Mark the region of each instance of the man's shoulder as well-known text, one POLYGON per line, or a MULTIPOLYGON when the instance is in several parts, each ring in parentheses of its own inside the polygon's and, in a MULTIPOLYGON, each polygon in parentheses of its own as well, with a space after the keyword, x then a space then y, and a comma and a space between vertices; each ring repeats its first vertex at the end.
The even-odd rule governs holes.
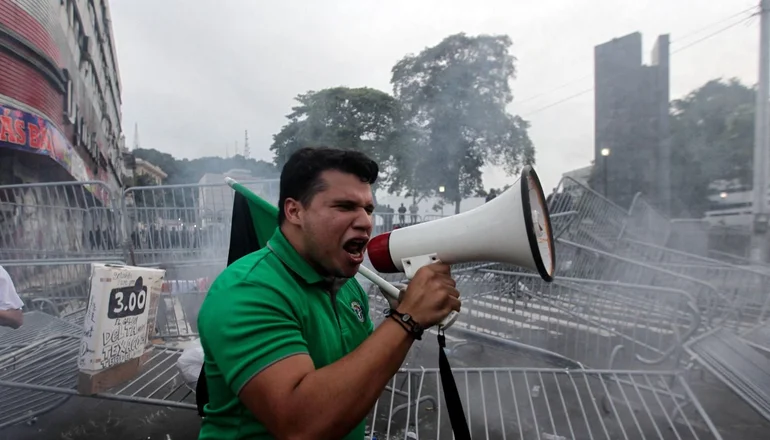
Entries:
POLYGON ((250 325, 257 325, 253 319, 254 315, 266 314, 286 316, 295 315, 301 308, 296 295, 291 287, 290 276, 283 267, 277 257, 268 250, 261 249, 232 263, 221 273, 211 285, 198 313, 198 323, 201 340, 215 340, 222 337, 221 333, 223 320, 231 322, 246 322, 250 325))
POLYGON ((287 271, 278 258, 269 248, 266 247, 251 253, 235 261, 224 269, 212 284, 210 291, 214 291, 224 288, 231 288, 237 285, 264 285, 271 286, 283 278, 287 271))
POLYGON ((290 277, 287 271, 278 258, 267 248, 262 248, 235 261, 224 269, 211 285, 204 303, 210 307, 215 304, 225 303, 230 305, 243 299, 253 298, 256 292, 261 292, 259 298, 263 300, 274 298, 283 297, 290 277))

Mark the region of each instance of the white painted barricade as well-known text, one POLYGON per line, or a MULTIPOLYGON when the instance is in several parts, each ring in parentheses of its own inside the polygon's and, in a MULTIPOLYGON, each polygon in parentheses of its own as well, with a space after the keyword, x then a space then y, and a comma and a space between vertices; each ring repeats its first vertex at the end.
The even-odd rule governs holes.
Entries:
MULTIPOLYGON (((81 372, 90 375, 139 359, 151 345, 160 294, 166 270, 120 265, 93 263, 91 270, 89 300, 84 321, 84 333, 78 358, 78 366, 81 372)), ((140 360, 134 367, 142 366, 140 360)))

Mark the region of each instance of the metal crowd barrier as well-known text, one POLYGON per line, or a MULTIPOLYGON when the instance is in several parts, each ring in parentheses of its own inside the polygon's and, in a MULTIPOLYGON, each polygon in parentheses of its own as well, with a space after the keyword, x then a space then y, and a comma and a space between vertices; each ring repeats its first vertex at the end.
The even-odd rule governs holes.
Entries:
POLYGON ((119 199, 101 182, 63 182, 0 186, 0 261, 13 261, 35 265, 44 260, 48 263, 85 259, 122 257, 121 208, 119 199), (95 198, 92 191, 107 193, 108 204, 104 204, 95 198))
MULTIPOLYGON (((606 439, 659 437, 721 439, 720 433, 682 377, 675 371, 604 370, 594 369, 558 369, 541 367, 509 368, 459 367, 453 369, 473 438, 497 439, 502 438, 601 438, 606 439)), ((10 407, 11 399, 22 399, 23 407, 0 414, 0 427, 23 421, 30 414, 40 415, 75 394, 77 344, 61 342, 74 337, 59 335, 28 344, 10 356, 0 357, 0 386, 11 390, 0 396, 0 403, 10 407)), ((367 434, 379 438, 453 438, 437 372, 434 368, 403 368, 393 378, 367 417, 367 434)), ((133 380, 92 397, 118 401, 195 410, 194 396, 176 371, 175 363, 180 353, 179 349, 158 346, 141 374, 133 380)), ((424 353, 414 361, 424 365, 434 353, 424 353)))
POLYGON ((80 344, 81 327, 45 313, 35 311, 25 313, 25 325, 16 330, 0 327, 0 429, 6 426, 23 422, 52 410, 66 402, 69 395, 21 388, 16 384, 32 383, 42 386, 72 388, 76 385, 77 356, 80 344))
POLYGON ((616 252, 621 255, 650 262, 657 266, 695 278, 707 281, 717 289, 730 303, 737 313, 732 319, 728 319, 725 325, 739 332, 767 319, 770 312, 770 289, 770 273, 743 266, 737 266, 721 261, 698 256, 634 240, 620 240, 616 252))
MULTIPOLYGON (((462 294, 463 308, 457 322, 446 332, 453 337, 462 330, 456 337, 487 344, 495 340, 497 346, 521 351, 522 345, 539 348, 538 352, 550 359, 552 365, 584 365, 596 368, 617 367, 629 368, 644 365, 674 366, 684 340, 699 328, 701 317, 694 296, 688 293, 686 279, 651 266, 646 266, 605 253, 601 257, 604 265, 615 270, 596 271, 597 264, 581 264, 577 261, 561 260, 559 271, 565 275, 547 284, 536 274, 523 272, 519 269, 486 263, 470 264, 454 268, 453 273, 462 294), (679 284, 680 288, 650 286, 639 280, 619 281, 613 275, 619 273, 637 272, 641 278, 658 277, 671 279, 679 284), (617 354, 618 344, 626 348, 617 354)), ((562 255, 586 249, 576 244, 558 242, 557 254, 562 255)), ((399 275, 382 274, 384 278, 397 282, 406 281, 399 275)))
MULTIPOLYGON (((687 280, 698 280, 700 285, 688 291, 697 298, 697 304, 706 318, 706 325, 728 325, 736 329, 744 329, 766 318, 767 310, 767 289, 770 273, 680 251, 665 247, 671 236, 672 227, 670 221, 660 214, 639 195, 634 198, 631 208, 626 211, 589 188, 569 178, 564 178, 558 187, 561 197, 553 197, 552 212, 576 211, 575 218, 568 232, 561 236, 567 241, 643 264, 655 266, 669 273, 678 273, 687 280)), ((661 287, 678 287, 681 282, 674 284, 653 278, 642 281, 661 287)), ((619 281, 640 282, 634 273, 616 275, 619 281)))
POLYGON ((635 196, 629 209, 628 219, 625 223, 621 236, 643 238, 645 242, 656 245, 665 246, 668 242, 672 233, 672 228, 670 220, 661 214, 642 197, 639 192, 635 196))
MULTIPOLYGON (((691 281, 696 288, 688 291, 695 296, 697 305, 704 317, 703 325, 683 344, 689 359, 683 359, 687 370, 708 371, 766 420, 770 420, 770 361, 759 353, 768 350, 770 342, 767 338, 769 300, 768 284, 770 272, 765 265, 758 265, 743 261, 741 266, 727 262, 727 258, 714 259, 669 248, 673 232, 685 222, 672 223, 653 209, 641 196, 636 196, 619 233, 614 238, 605 234, 600 241, 605 250, 630 261, 636 261, 691 281)), ((618 207, 585 187, 579 193, 579 202, 591 208, 580 213, 581 221, 572 236, 586 244, 595 245, 598 241, 591 221, 608 213, 608 217, 618 216, 618 207)), ((649 283, 658 285, 662 281, 658 276, 647 277, 649 283)), ((628 280, 630 274, 624 272, 621 277, 628 280)), ((665 281, 671 287, 677 286, 670 281, 665 281)))
MULTIPOLYGON (((665 371, 572 370, 540 368, 455 368, 455 376, 458 390, 465 409, 471 436, 475 439, 587 439, 678 438, 721 439, 720 434, 685 382, 675 372, 665 371), (695 411, 681 411, 682 406, 694 402, 695 411)), ((439 383, 438 370, 421 368, 400 371, 390 382, 394 388, 401 382, 400 393, 384 393, 369 415, 367 433, 373 438, 421 438, 452 439, 451 426, 439 383)))
MULTIPOLYGON (((762 315, 752 300, 744 304, 734 298, 754 298, 753 294, 731 292, 696 273, 662 263, 634 241, 651 246, 661 245, 662 218, 638 196, 632 211, 624 210, 572 179, 563 179, 549 205, 557 237, 557 280, 549 285, 524 269, 482 262, 459 266, 453 270, 464 299, 462 316, 449 332, 451 361, 458 366, 459 386, 465 393, 468 417, 480 435, 492 437, 526 435, 608 438, 649 434, 673 429, 703 438, 721 438, 678 373, 666 369, 681 369, 682 344, 706 328, 741 322, 749 310, 754 323, 762 315), (489 392, 461 379, 477 376, 490 384, 504 379, 531 394, 495 404, 489 392), (675 411, 684 401, 695 408, 700 422, 682 420, 693 415, 675 411), (597 418, 589 406, 601 402, 604 415, 597 418), (489 365, 526 365, 525 369, 505 368, 490 370, 489 365), (580 407, 582 412, 559 415, 559 411, 580 407), (603 388, 603 398, 596 400, 594 385, 603 388), (653 400, 640 397, 648 389, 653 400), (660 410, 652 411, 650 403, 657 402, 660 410), (506 417, 491 418, 502 410, 506 417), (619 415, 623 403, 627 416, 619 415), (636 370, 655 368, 655 373, 636 370)), ((138 379, 96 397, 158 405, 194 408, 172 364, 186 341, 197 337, 197 311, 210 283, 225 266, 229 243, 232 190, 225 185, 181 185, 131 188, 111 199, 109 210, 66 196, 78 185, 16 186, 12 189, 23 194, 53 192, 54 208, 36 205, 38 198, 27 197, 9 206, 0 197, 0 204, 16 223, 22 211, 38 217, 67 211, 77 219, 109 218, 112 243, 122 243, 119 249, 90 248, 90 240, 68 238, 41 249, 44 240, 32 240, 29 228, 22 234, 12 234, 0 223, 0 237, 13 245, 13 252, 1 250, 0 264, 20 267, 38 276, 23 276, 21 293, 31 300, 84 298, 82 289, 69 296, 61 294, 69 282, 82 283, 77 270, 64 277, 58 266, 86 265, 89 261, 118 259, 131 264, 166 268, 168 276, 158 315, 158 337, 166 343, 156 348, 157 356, 138 379)), ((420 367, 435 361, 435 342, 416 344, 396 382, 386 391, 370 417, 371 429, 379 434, 400 428, 414 429, 443 439, 448 433, 441 407, 443 401, 437 390, 420 385, 417 397, 409 381, 415 371, 435 382, 437 372, 420 367), (402 402, 383 411, 385 401, 399 398, 402 402), (423 414, 424 405, 434 405, 431 414, 423 414)), ((54 372, 30 366, 31 377, 0 376, 0 386, 71 395, 73 388, 43 380, 54 372)), ((5 350, 5 354, 28 359, 31 366, 45 356, 41 347, 30 345, 5 350)), ((56 305, 62 322, 78 322, 79 308, 56 305)), ((376 314, 383 307, 379 296, 370 289, 370 311, 376 314)), ((258 182, 247 186, 269 200, 275 195, 258 182)), ((375 233, 384 232, 393 218, 375 222, 375 233)), ((403 281, 402 276, 387 276, 391 281, 403 281)))

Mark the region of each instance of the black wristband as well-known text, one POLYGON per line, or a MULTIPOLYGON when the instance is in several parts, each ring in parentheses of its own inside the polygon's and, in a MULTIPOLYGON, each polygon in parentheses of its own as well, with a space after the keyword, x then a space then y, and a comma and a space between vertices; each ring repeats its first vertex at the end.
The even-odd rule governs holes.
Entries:
POLYGON ((392 318, 402 326, 413 338, 417 340, 421 340, 422 335, 424 331, 423 327, 419 323, 415 322, 409 314, 404 314, 397 311, 391 308, 386 308, 384 311, 384 316, 392 318))

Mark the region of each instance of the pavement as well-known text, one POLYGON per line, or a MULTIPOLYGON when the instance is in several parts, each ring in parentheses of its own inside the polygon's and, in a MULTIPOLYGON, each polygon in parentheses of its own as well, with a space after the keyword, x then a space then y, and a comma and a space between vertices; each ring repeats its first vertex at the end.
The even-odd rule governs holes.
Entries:
POLYGON ((197 439, 200 426, 200 419, 195 411, 146 405, 140 404, 81 397, 72 397, 63 405, 26 423, 0 430, 0 439, 7 440, 178 440, 197 439))

